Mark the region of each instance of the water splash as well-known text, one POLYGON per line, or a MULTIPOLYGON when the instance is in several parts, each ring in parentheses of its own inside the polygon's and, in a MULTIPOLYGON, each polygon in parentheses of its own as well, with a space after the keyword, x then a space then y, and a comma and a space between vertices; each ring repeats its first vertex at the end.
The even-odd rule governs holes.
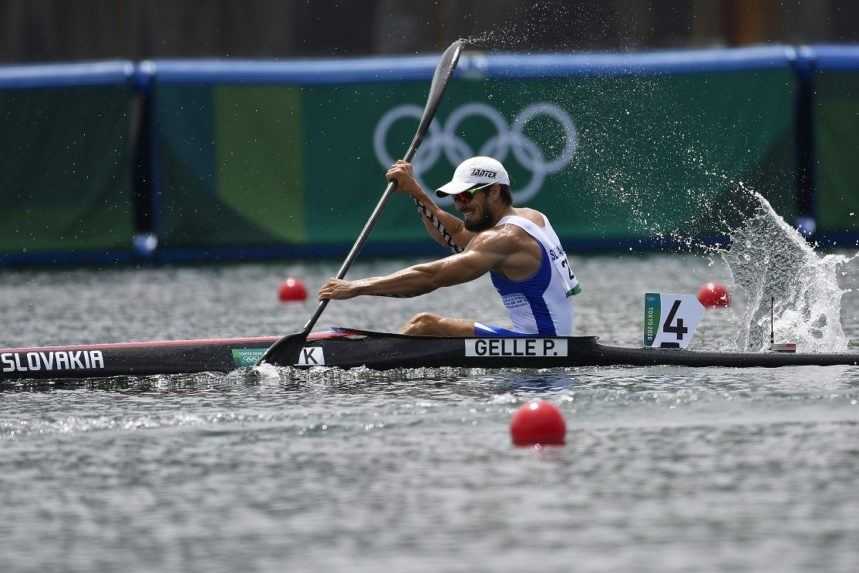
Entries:
POLYGON ((646 202, 646 197, 620 174, 609 186, 615 198, 625 204, 631 213, 630 227, 644 230, 652 238, 669 240, 670 249, 702 254, 712 259, 720 257, 727 265, 733 281, 733 311, 736 325, 733 340, 724 347, 744 351, 760 351, 769 347, 772 323, 775 342, 795 342, 800 352, 836 352, 846 350, 849 344, 842 322, 842 300, 852 290, 843 286, 850 281, 856 282, 857 269, 850 263, 859 262, 859 253, 849 256, 838 254, 820 255, 799 232, 779 215, 766 198, 741 181, 735 181, 713 169, 704 169, 704 160, 700 160, 702 172, 710 185, 723 186, 725 192, 718 194, 691 191, 674 196, 674 201, 683 203, 691 218, 682 222, 670 221, 667 226, 646 202), (729 238, 728 247, 704 242, 699 238, 709 233, 729 238))
POLYGON ((830 352, 847 350, 848 342, 841 324, 841 298, 850 290, 840 287, 838 277, 846 274, 847 266, 858 257, 833 254, 820 256, 798 231, 786 223, 765 198, 758 193, 743 189, 747 199, 753 199, 757 206, 741 225, 731 230, 732 247, 721 253, 731 272, 734 284, 734 311, 738 318, 737 345, 739 350, 760 351, 769 345, 771 301, 774 297, 774 329, 776 342, 796 342, 799 352, 830 352))
MULTIPOLYGON (((525 5, 517 6, 508 12, 501 24, 489 29, 476 31, 464 40, 470 46, 475 49, 504 50, 531 50, 534 43, 534 38, 542 38, 545 45, 545 36, 557 27, 557 22, 569 22, 572 18, 569 6, 556 0, 538 0, 525 5)), ((549 41, 549 46, 556 49, 567 49, 571 48, 569 40, 549 41)))

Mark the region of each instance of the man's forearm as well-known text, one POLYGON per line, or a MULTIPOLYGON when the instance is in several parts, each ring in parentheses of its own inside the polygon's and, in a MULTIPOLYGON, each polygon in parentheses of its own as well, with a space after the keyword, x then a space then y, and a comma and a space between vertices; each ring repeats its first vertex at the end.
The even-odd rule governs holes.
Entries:
POLYGON ((441 245, 449 247, 455 252, 461 252, 466 246, 458 237, 464 230, 464 225, 462 221, 439 207, 428 197, 422 192, 420 196, 412 195, 425 228, 432 238, 441 245))
POLYGON ((354 282, 358 295, 382 296, 404 298, 419 296, 436 290, 439 286, 433 279, 433 275, 425 265, 416 265, 386 276, 365 278, 354 282))

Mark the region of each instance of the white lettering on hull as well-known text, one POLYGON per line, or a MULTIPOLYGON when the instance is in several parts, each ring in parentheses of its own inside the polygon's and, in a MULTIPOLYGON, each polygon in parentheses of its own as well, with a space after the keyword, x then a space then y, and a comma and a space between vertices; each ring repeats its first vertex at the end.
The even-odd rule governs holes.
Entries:
POLYGON ((303 347, 300 352, 297 365, 302 366, 324 366, 325 362, 324 351, 322 347, 303 347))
POLYGON ((566 357, 568 353, 567 340, 562 338, 471 338, 465 340, 465 357, 513 357, 532 358, 555 357, 566 357))
POLYGON ((78 350, 76 351, 53 351, 9 352, 0 354, 0 361, 3 373, 16 372, 58 371, 67 370, 96 370, 105 368, 103 353, 99 350, 78 350))

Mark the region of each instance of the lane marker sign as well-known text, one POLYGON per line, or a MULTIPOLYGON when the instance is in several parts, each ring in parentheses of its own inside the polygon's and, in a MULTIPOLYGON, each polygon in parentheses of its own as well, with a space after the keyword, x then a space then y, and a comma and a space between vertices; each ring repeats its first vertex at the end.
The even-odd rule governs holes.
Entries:
POLYGON ((704 312, 704 308, 695 295, 689 294, 655 293, 645 293, 644 306, 644 346, 655 348, 687 348, 693 339, 697 327, 704 312))

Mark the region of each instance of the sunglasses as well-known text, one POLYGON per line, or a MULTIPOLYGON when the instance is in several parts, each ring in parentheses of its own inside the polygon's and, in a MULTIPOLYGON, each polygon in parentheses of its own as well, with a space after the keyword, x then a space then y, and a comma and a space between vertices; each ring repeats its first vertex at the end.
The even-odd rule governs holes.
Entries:
POLYGON ((483 184, 477 185, 453 196, 454 202, 465 203, 465 204, 470 203, 478 191, 485 190, 489 188, 493 184, 491 183, 487 184, 483 184))

